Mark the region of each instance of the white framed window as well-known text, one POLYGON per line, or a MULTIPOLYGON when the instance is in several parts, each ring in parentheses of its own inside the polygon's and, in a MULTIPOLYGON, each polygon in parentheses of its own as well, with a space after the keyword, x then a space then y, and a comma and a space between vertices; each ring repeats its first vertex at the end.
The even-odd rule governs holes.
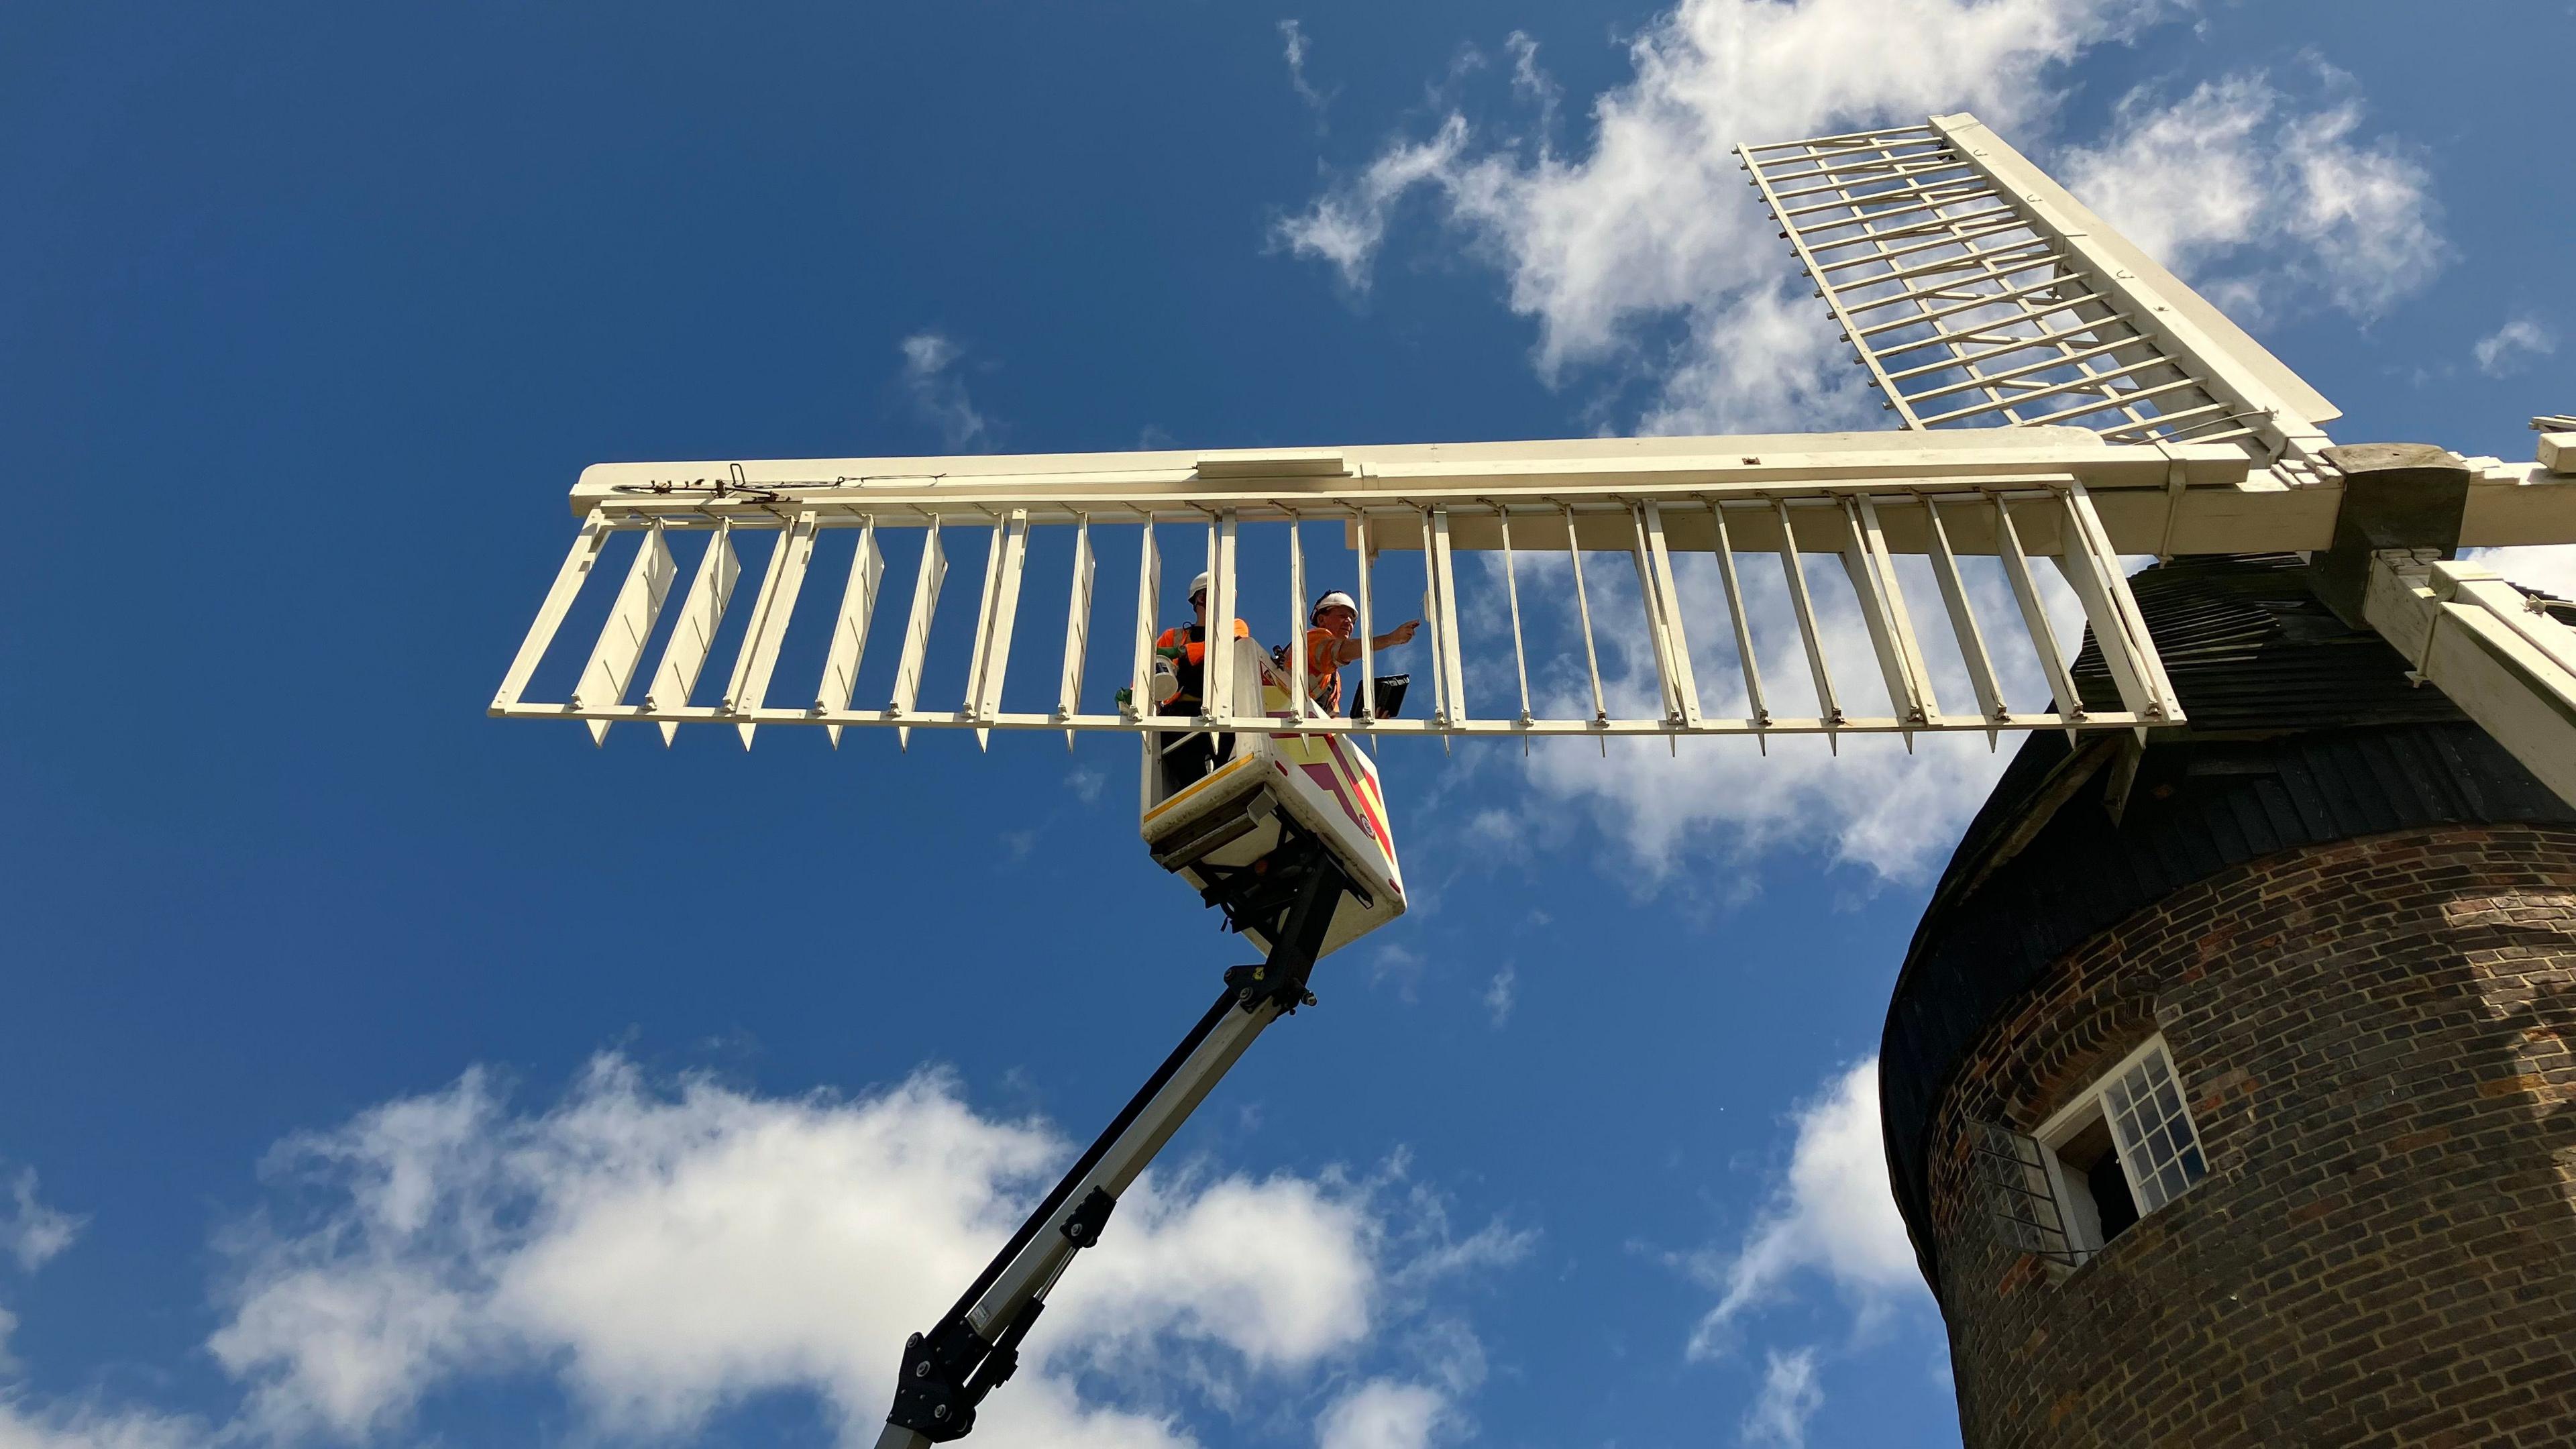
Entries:
POLYGON ((2151 1037, 2028 1135, 1984 1125, 1976 1151, 1990 1211, 2003 1220, 2003 1236, 2010 1245, 2071 1265, 2080 1262, 2206 1177, 2207 1167, 2200 1140, 2163 1039, 2151 1037))

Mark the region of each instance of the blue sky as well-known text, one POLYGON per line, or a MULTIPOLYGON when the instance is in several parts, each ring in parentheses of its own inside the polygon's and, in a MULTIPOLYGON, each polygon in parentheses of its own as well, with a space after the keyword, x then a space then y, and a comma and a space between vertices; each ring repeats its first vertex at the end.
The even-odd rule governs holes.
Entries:
MULTIPOLYGON (((870 1442, 903 1332, 929 1323, 1048 1174, 1160 1057, 1235 950, 1136 846, 1125 742, 954 738, 657 742, 486 720, 480 711, 571 531, 562 492, 589 461, 1472 439, 1841 424, 1869 416, 1723 148, 1972 108, 2228 305, 2348 413, 2335 432, 2528 458, 2527 415, 2569 408, 2565 188, 2548 180, 2563 117, 2523 58, 2572 38, 2563 6, 2155 3, 1917 0, 1066 6, 130 6, 98 1, 0 14, 0 379, 16 544, 0 577, 0 920, 0 1446, 870 1442)), ((1417 910, 1318 974, 1324 1004, 1263 1041, 1076 1275, 982 1434, 1020 1445, 1953 1444, 1942 1332, 1884 1199, 1869 1072, 1887 989, 1931 877, 1997 765, 1973 750, 1554 755, 1396 743, 1382 757, 1417 910)))

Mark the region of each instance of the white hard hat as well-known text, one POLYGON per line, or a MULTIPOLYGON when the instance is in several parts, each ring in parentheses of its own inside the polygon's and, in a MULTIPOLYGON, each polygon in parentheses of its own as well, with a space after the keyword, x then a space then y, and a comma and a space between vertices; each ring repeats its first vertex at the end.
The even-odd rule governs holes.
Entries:
POLYGON ((1309 618, 1319 616, 1326 608, 1339 607, 1349 609, 1356 615, 1357 605, 1350 595, 1340 591, 1330 591, 1320 597, 1316 602, 1309 618))
POLYGON ((1208 593, 1210 585, 1210 574, 1203 570, 1193 578, 1188 589, 1187 597, 1195 599, 1208 593))

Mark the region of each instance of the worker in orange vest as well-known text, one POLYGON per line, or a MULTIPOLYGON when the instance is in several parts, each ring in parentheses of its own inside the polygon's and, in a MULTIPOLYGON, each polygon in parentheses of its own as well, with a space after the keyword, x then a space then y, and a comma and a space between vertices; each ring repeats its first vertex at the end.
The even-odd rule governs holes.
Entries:
MULTIPOLYGON (((1195 617, 1191 624, 1166 629, 1157 639, 1154 693, 1158 713, 1180 715, 1195 714, 1203 701, 1209 577, 1204 571, 1192 580, 1188 597, 1195 617)), ((1249 640, 1248 625, 1238 617, 1232 624, 1234 639, 1249 640)))
MULTIPOLYGON (((1188 716, 1200 712, 1204 693, 1209 575, 1203 571, 1192 580, 1188 596, 1194 615, 1192 624, 1166 629, 1157 639, 1152 691, 1157 714, 1188 716)), ((1231 747, 1231 735, 1220 740, 1205 733, 1196 733, 1163 744, 1167 791, 1177 791, 1209 772, 1231 747)), ((1244 620, 1232 620, 1233 638, 1248 642, 1251 634, 1244 620)))
MULTIPOLYGON (((1332 590, 1318 598, 1310 615, 1312 626, 1306 634, 1307 670, 1311 696, 1328 718, 1339 714, 1342 700, 1340 668, 1361 658, 1362 646, 1353 635, 1358 616, 1356 604, 1347 593, 1332 590)), ((1371 651, 1383 651, 1411 641, 1419 626, 1419 620, 1410 620, 1374 637, 1368 642, 1371 651)))

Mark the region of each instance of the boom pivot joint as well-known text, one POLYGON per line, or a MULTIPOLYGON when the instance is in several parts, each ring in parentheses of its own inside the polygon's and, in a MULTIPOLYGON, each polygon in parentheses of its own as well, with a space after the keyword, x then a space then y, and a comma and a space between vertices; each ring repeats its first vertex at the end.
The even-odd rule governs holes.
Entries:
POLYGON ((1266 1002, 1276 1004, 1283 1015, 1293 1014, 1299 1006, 1311 1006, 1317 1003, 1315 995, 1306 988, 1304 980, 1284 974, 1273 976, 1265 964, 1250 964, 1228 968, 1224 975, 1225 984, 1234 990, 1239 1008, 1247 1012, 1255 1011, 1266 1002))
POLYGON ((1275 945, 1263 963, 1230 967, 1223 977, 1241 1009, 1250 1014, 1269 1004, 1284 1016, 1317 1001, 1306 985, 1340 895, 1360 892, 1321 839, 1281 817, 1279 847, 1250 866, 1234 868, 1199 865, 1201 873, 1211 878, 1202 897, 1224 911, 1233 930, 1255 929, 1275 945))

